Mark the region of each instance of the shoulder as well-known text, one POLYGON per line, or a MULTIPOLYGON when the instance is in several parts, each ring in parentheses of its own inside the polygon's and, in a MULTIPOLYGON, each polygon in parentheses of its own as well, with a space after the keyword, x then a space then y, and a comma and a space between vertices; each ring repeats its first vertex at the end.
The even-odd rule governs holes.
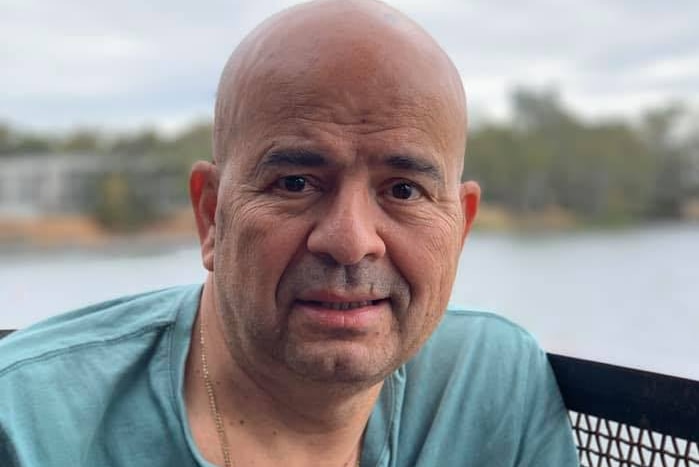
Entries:
POLYGON ((198 303, 201 285, 175 287, 119 298, 58 315, 11 334, 0 340, 0 380, 13 370, 92 347, 114 344, 153 332, 157 332, 172 325, 183 306, 194 306, 198 303))
POLYGON ((483 358, 495 354, 501 359, 506 356, 520 356, 522 352, 538 352, 540 348, 535 338, 524 328, 500 315, 491 312, 450 309, 445 312, 441 322, 422 350, 428 354, 436 352, 442 354, 447 353, 453 355, 462 354, 472 357, 477 355, 483 358))
POLYGON ((505 406, 520 398, 521 403, 532 390, 532 384, 547 378, 548 366, 547 356, 532 335, 520 326, 494 313, 460 310, 449 310, 434 333, 414 358, 405 365, 404 372, 406 391, 419 391, 426 398, 433 398, 436 405, 446 392, 458 394, 457 401, 465 397, 505 406))
POLYGON ((113 446, 114 432, 119 434, 119 441, 129 445, 132 452, 151 452, 154 438, 143 433, 155 433, 167 452, 182 446, 175 391, 179 378, 175 364, 183 361, 192 320, 198 306, 201 286, 186 286, 124 297, 53 317, 0 340, 0 439, 0 444, 16 451, 22 465, 58 465, 106 465, 102 459, 129 454, 108 450, 113 446), (163 427, 172 427, 170 431, 163 431, 163 427))
POLYGON ((461 465, 466 455, 473 465, 503 466, 508 465, 575 465, 575 453, 565 411, 545 353, 531 334, 515 323, 493 313, 449 309, 436 330, 417 354, 389 378, 382 401, 383 405, 374 426, 400 433, 400 440, 389 447, 391 453, 404 461, 399 465, 415 465, 429 458, 425 465, 461 465), (446 442, 452 448, 443 449, 446 442))
POLYGON ((451 308, 446 310, 443 318, 436 331, 443 331, 452 327, 457 329, 460 328, 473 332, 479 331, 484 332, 519 336, 524 339, 533 339, 530 333, 521 326, 503 316, 493 312, 468 310, 455 308, 451 308))

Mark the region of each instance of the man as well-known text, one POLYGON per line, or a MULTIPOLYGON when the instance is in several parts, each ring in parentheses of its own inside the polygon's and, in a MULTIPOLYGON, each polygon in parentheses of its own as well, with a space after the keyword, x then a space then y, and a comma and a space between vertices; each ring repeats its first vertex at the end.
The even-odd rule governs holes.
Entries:
POLYGON ((0 359, 0 452, 5 465, 234 466, 577 466, 566 414, 543 352, 523 330, 493 315, 462 312, 444 314, 463 243, 476 214, 480 192, 476 182, 460 183, 466 126, 465 98, 459 75, 446 55, 424 31, 396 11, 375 1, 321 1, 295 7, 271 18, 254 30, 233 53, 221 77, 216 107, 213 161, 194 165, 189 183, 205 268, 210 272, 203 287, 178 288, 126 298, 58 317, 6 339, 0 359))

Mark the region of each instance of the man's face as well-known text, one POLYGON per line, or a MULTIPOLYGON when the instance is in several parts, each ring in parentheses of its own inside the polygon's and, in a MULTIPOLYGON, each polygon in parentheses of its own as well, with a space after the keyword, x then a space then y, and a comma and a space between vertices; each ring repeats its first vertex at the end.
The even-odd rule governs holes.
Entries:
POLYGON ((214 260, 218 312, 223 318, 232 354, 243 367, 291 373, 310 380, 376 383, 410 357, 433 331, 447 305, 465 232, 464 197, 458 173, 463 147, 439 99, 403 77, 390 74, 368 84, 362 70, 339 67, 267 78, 268 82, 248 86, 245 99, 250 103, 228 149, 227 161, 220 165, 214 260))

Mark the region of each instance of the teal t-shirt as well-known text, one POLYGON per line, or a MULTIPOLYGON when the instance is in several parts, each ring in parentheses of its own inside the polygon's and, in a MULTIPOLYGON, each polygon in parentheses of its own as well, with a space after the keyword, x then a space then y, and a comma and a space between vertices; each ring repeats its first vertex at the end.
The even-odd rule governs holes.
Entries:
MULTIPOLYGON (((4 467, 102 467, 139 467, 206 466, 189 431, 183 396, 184 368, 202 286, 196 285, 126 297, 55 317, 0 340, 0 465, 4 467)), ((388 378, 366 429, 361 465, 367 467, 504 466, 563 467, 579 465, 568 420, 545 354, 528 333, 500 317, 485 313, 448 311, 437 330, 417 355, 388 378)))

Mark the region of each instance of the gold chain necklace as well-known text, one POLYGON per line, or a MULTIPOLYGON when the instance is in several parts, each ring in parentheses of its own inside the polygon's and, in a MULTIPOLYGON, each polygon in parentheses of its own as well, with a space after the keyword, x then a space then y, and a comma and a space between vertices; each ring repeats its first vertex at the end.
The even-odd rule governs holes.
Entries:
POLYGON ((200 337, 201 353, 202 371, 209 402, 209 408, 214 419, 221 449, 225 467, 233 467, 224 424, 218 408, 214 387, 211 380, 209 371, 205 344, 203 315, 200 321, 200 337))
MULTIPOLYGON (((217 404, 214 386, 212 383, 209 371, 205 342, 203 315, 200 320, 200 336, 201 355, 202 371, 206 390, 208 397, 210 411, 214 419, 224 462, 224 467, 233 467, 225 429, 217 404)), ((361 451, 361 446, 358 451, 355 467, 360 467, 361 451)))

